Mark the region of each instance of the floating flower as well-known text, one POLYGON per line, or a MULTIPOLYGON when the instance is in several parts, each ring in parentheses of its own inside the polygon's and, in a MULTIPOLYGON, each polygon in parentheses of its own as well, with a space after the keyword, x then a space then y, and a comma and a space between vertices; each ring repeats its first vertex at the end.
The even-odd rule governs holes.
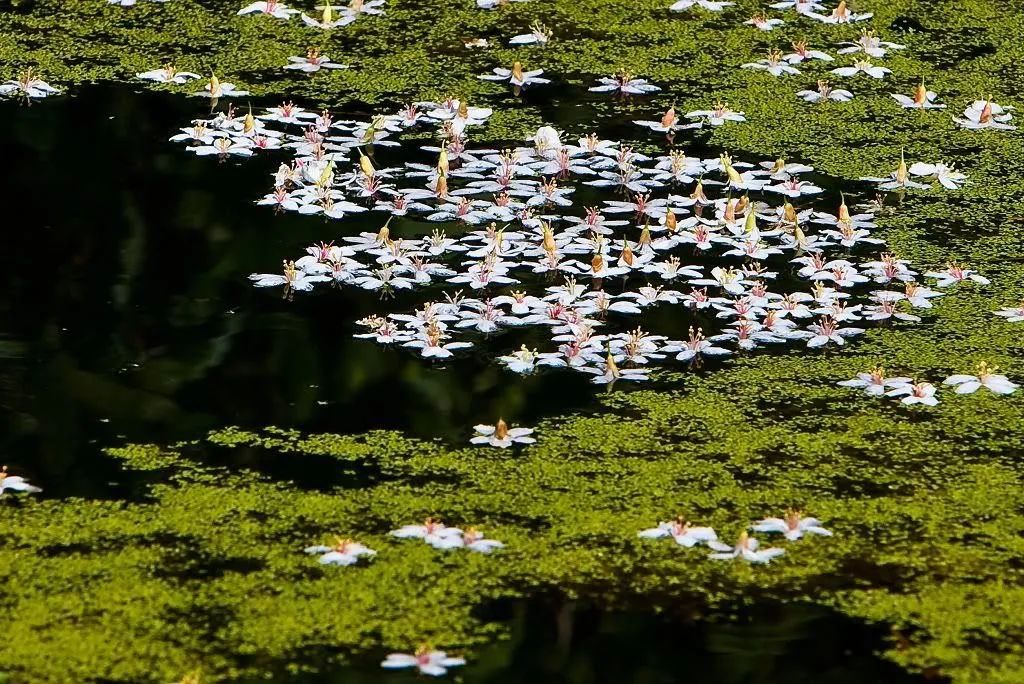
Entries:
POLYGON ((854 97, 851 91, 843 89, 833 89, 826 80, 818 80, 817 85, 817 90, 806 90, 798 91, 797 96, 806 101, 814 103, 825 102, 829 100, 840 102, 846 102, 850 100, 854 97))
POLYGON ((495 426, 482 424, 474 426, 477 435, 471 438, 470 442, 474 444, 487 444, 494 447, 507 448, 515 443, 526 444, 534 443, 536 439, 530 436, 534 431, 530 428, 510 428, 500 417, 495 426))
POLYGON ((819 319, 819 323, 809 325, 808 329, 813 333, 809 338, 807 342, 808 347, 818 347, 826 345, 830 342, 840 346, 845 344, 844 338, 859 335, 865 332, 863 328, 840 328, 835 318, 828 316, 824 316, 819 319))
POLYGON ((996 374, 996 368, 988 366, 986 362, 982 361, 978 365, 977 375, 971 375, 963 374, 950 376, 943 381, 944 385, 955 386, 956 394, 968 394, 976 392, 979 388, 984 387, 994 393, 1002 395, 1011 394, 1019 387, 1004 375, 996 374))
POLYGON ((530 27, 530 33, 517 35, 509 40, 509 45, 526 45, 531 44, 546 45, 549 41, 552 35, 552 31, 539 22, 534 22, 530 27))
POLYGON ((912 382, 910 378, 902 377, 886 378, 884 372, 884 368, 877 367, 868 372, 858 373, 856 378, 838 382, 840 386, 863 389, 865 393, 871 396, 882 396, 890 388, 906 385, 912 382))
POLYGON ((842 76, 847 77, 853 76, 859 73, 863 73, 876 79, 883 79, 887 74, 892 74, 891 70, 885 67, 875 66, 865 60, 858 60, 853 66, 836 68, 831 70, 832 73, 842 76))
POLYGON ((807 12, 805 15, 826 23, 833 24, 849 23, 867 20, 873 16, 873 13, 854 13, 849 10, 847 6, 846 0, 840 0, 838 6, 828 15, 824 15, 813 12, 807 12))
POLYGON ((904 50, 906 46, 899 44, 880 40, 873 31, 865 31, 857 41, 840 43, 848 47, 843 48, 838 51, 839 54, 851 54, 863 51, 866 54, 875 58, 881 58, 886 54, 888 50, 904 50))
POLYGON ((237 15, 243 15, 255 13, 262 13, 280 19, 288 20, 294 14, 300 13, 298 10, 291 9, 276 0, 263 0, 253 3, 244 7, 237 12, 237 15))
POLYGON ((783 20, 776 18, 770 18, 763 13, 757 13, 743 24, 755 26, 758 30, 765 31, 772 31, 775 27, 783 25, 785 23, 783 20))
POLYGON ((861 177, 860 180, 878 183, 879 190, 891 190, 911 188, 926 189, 930 186, 910 180, 910 174, 903 151, 901 149, 901 159, 896 170, 887 177, 861 177))
POLYGON ((1007 307, 994 312, 995 315, 1006 318, 1008 322, 1024 322, 1024 299, 1015 307, 1007 307))
POLYGON ((143 80, 149 80, 161 83, 168 83, 181 84, 185 83, 189 80, 201 78, 200 74, 184 71, 177 71, 171 64, 166 64, 163 68, 135 74, 137 78, 143 80))
POLYGON ((759 542, 744 531, 739 537, 735 546, 731 547, 717 540, 708 542, 708 546, 716 552, 709 555, 711 559, 728 560, 740 558, 752 563, 767 564, 774 558, 782 555, 786 552, 780 548, 768 548, 759 550, 759 542))
POLYGON ((33 98, 40 99, 60 93, 60 91, 34 75, 33 69, 30 68, 25 71, 15 80, 9 80, 0 85, 0 95, 20 94, 28 98, 33 98))
POLYGON ((452 537, 461 537, 462 533, 461 529, 444 525, 441 521, 434 518, 427 518, 422 525, 407 525, 390 532, 391 536, 402 539, 421 539, 431 545, 436 545, 445 539, 452 537))
POLYGON ((933 101, 938 97, 936 93, 927 89, 922 81, 915 89, 912 97, 892 92, 891 96, 895 99, 905 108, 932 109, 938 109, 945 108, 946 104, 938 104, 933 101))
POLYGON ((599 85, 588 88, 589 92, 617 92, 624 95, 635 94, 647 94, 652 92, 661 91, 660 87, 654 85, 643 79, 635 78, 629 72, 622 72, 608 79, 607 77, 598 79, 599 85))
POLYGON ((333 546, 318 545, 307 547, 303 550, 309 554, 320 555, 319 562, 326 565, 339 565, 346 566, 354 564, 363 556, 374 556, 376 552, 361 544, 348 539, 344 539, 339 537, 333 546))
POLYGON ((356 16, 351 14, 344 14, 338 18, 334 13, 334 7, 330 4, 330 0, 326 0, 326 4, 321 7, 322 10, 321 19, 316 19, 304 13, 302 13, 300 18, 306 25, 325 30, 347 25, 355 21, 356 16))
POLYGON ((803 518, 799 511, 791 510, 786 511, 784 518, 766 518, 751 526, 751 530, 758 532, 775 532, 784 534, 787 540, 794 541, 800 539, 805 533, 823 536, 832 536, 832 532, 822 527, 819 520, 811 517, 803 518))
POLYGON ((466 529, 462 535, 451 535, 438 540, 431 544, 436 548, 444 550, 463 548, 480 553, 488 554, 496 549, 504 548, 504 544, 499 541, 485 538, 481 532, 472 527, 466 529))
POLYGON ((220 82, 216 75, 211 75, 210 79, 201 91, 193 95, 215 99, 222 97, 238 97, 250 95, 248 91, 238 90, 234 84, 226 82, 220 82))
POLYGON ((657 527, 644 530, 638 533, 638 537, 650 539, 667 537, 671 536, 679 545, 689 548, 703 542, 705 543, 717 540, 717 535, 711 527, 693 527, 680 516, 676 520, 660 523, 657 527))
POLYGON ((817 10, 825 9, 819 0, 785 0, 769 5, 773 9, 783 10, 792 9, 799 13, 808 13, 817 10))
POLYGON ((284 286, 287 291, 311 291, 315 282, 328 282, 330 278, 317 274, 311 275, 297 269, 294 262, 285 260, 283 266, 283 275, 269 274, 253 274, 249 276, 256 287, 271 287, 284 286))
MULTIPOLYGON (((114 4, 118 5, 122 7, 131 7, 135 5, 138 0, 107 0, 109 4, 114 4)), ((150 0, 156 2, 164 2, 167 0, 150 0)))
POLYGON ((936 271, 926 272, 925 275, 937 279, 936 287, 948 287, 955 284, 969 280, 976 282, 983 285, 987 285, 991 281, 972 270, 966 269, 955 263, 949 262, 945 271, 936 271))
POLYGON ((885 396, 902 396, 901 403, 908 405, 921 404, 929 406, 936 406, 939 402, 934 395, 936 390, 932 384, 925 382, 904 384, 886 392, 885 396))
POLYGON ((697 110, 689 112, 685 115, 688 118, 695 118, 706 119, 709 124, 713 126, 719 126, 724 124, 728 121, 741 122, 745 122, 746 120, 743 112, 735 112, 728 107, 727 103, 717 102, 712 110, 697 110))
POLYGON ((1015 126, 1008 123, 1012 120, 1011 107, 1003 107, 988 100, 976 100, 964 110, 964 119, 953 119, 964 128, 973 130, 988 129, 1015 130, 1015 126))
POLYGON ((36 486, 29 484, 27 480, 19 476, 13 476, 8 474, 8 467, 5 465, 0 468, 0 497, 7 490, 30 493, 38 493, 43 490, 36 486))
POLYGON ((742 68, 752 69, 766 71, 773 76, 778 77, 787 74, 799 75, 801 72, 783 59, 781 51, 773 49, 768 51, 766 58, 753 62, 741 65, 742 68))
POLYGON ((684 11, 696 6, 709 11, 721 11, 726 7, 736 4, 733 2, 722 0, 678 0, 668 8, 672 11, 684 11))
POLYGON ((493 68, 493 74, 487 74, 479 76, 480 79, 494 81, 507 81, 517 88, 524 87, 529 85, 550 83, 549 79, 539 77, 545 72, 541 70, 524 71, 521 62, 515 61, 511 69, 499 68, 493 68))
MULTIPOLYGON (((400 669, 416 667, 422 675, 441 676, 447 673, 448 668, 466 665, 465 658, 448 656, 445 651, 430 650, 424 647, 420 649, 414 654, 390 653, 380 665, 385 669, 400 669)), ((486 0, 478 0, 479 3, 486 0)))
POLYGON ((467 48, 484 48, 490 45, 488 40, 483 38, 476 38, 464 42, 464 46, 467 48))
POLYGON ((967 176, 953 167, 940 162, 935 164, 917 162, 909 167, 909 171, 912 175, 929 177, 933 177, 944 187, 951 190, 958 190, 967 180, 967 176))
POLYGON ((799 63, 806 60, 811 60, 815 59, 823 61, 833 61, 833 57, 821 51, 810 49, 805 41, 794 41, 792 44, 793 52, 786 55, 782 58, 787 62, 791 64, 799 63))
POLYGON ((292 70, 300 70, 309 73, 313 73, 323 69, 345 69, 350 68, 346 65, 332 62, 326 55, 320 55, 319 50, 312 48, 308 50, 306 58, 294 56, 288 58, 289 63, 282 68, 292 70))

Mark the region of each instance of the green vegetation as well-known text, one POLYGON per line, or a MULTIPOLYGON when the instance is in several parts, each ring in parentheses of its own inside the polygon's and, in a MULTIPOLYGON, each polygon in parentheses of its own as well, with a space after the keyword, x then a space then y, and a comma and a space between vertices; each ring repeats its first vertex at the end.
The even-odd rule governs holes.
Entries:
POLYGON ((909 161, 954 161, 972 180, 961 192, 915 192, 889 198, 883 233, 894 251, 922 266, 941 267, 948 258, 967 263, 992 279, 991 286, 964 285, 939 300, 918 327, 874 330, 845 351, 746 357, 713 374, 661 373, 670 390, 604 394, 592 415, 554 417, 538 426, 539 444, 513 453, 414 441, 392 432, 345 436, 223 430, 202 444, 124 447, 109 453, 152 480, 147 500, 0 500, 5 532, 0 547, 5 664, 12 681, 170 681, 195 668, 225 678, 304 669, 425 641, 470 652, 506 634, 507 625, 482 618, 480 610, 495 600, 552 591, 618 604, 691 600, 712 609, 773 598, 810 600, 895 629, 887 656, 910 670, 949 676, 957 683, 1011 684, 1024 680, 1024 498, 1020 445, 1024 398, 941 394, 940 407, 914 410, 835 387, 835 382, 882 363, 893 372, 936 381, 986 359, 1015 380, 1024 379, 1024 340, 1020 329, 990 315, 1024 295, 1021 135, 958 130, 950 119, 971 99, 990 94, 1003 105, 1019 104, 1011 85, 1024 78, 1024 17, 1009 4, 978 0, 860 0, 881 36, 909 46, 881 61, 896 72, 883 82, 853 79, 854 102, 817 106, 793 96, 827 69, 810 65, 802 75, 778 80, 737 67, 799 37, 820 48, 856 38, 860 27, 828 27, 783 15, 788 25, 767 35, 739 23, 763 3, 746 1, 722 15, 668 13, 668 0, 550 0, 479 12, 470 0, 392 3, 386 14, 327 34, 257 16, 235 17, 235 3, 144 2, 128 10, 96 0, 35 0, 0 15, 0 58, 8 75, 31 65, 55 85, 82 89, 92 80, 123 80, 172 58, 178 68, 209 71, 263 96, 356 109, 454 93, 497 108, 476 140, 520 140, 548 116, 569 133, 586 133, 614 115, 648 118, 674 103, 685 112, 724 98, 750 122, 696 135, 717 149, 804 161, 844 182, 893 170, 903 146, 909 161), (707 561, 703 551, 636 539, 636 531, 681 513, 732 538, 744 525, 793 505, 823 519, 837 536, 787 545, 787 556, 765 568, 707 561), (518 59, 578 88, 623 67, 665 87, 657 97, 585 107, 526 105, 475 75, 518 59), (510 547, 495 557, 433 551, 424 545, 390 540, 386 531, 432 514, 458 525, 477 525, 510 547), (380 551, 365 567, 323 568, 300 550, 335 535, 350 536, 380 551), (313 46, 355 69, 303 77, 279 71, 286 59, 313 46), (336 474, 325 483, 275 481, 261 466, 307 459, 336 474), (950 110, 903 111, 886 93, 909 92, 922 76, 950 110), (537 18, 556 31, 549 48, 510 49, 501 44, 537 18), (241 469, 223 465, 224 455, 248 450, 257 466, 241 469), (488 37, 495 47, 476 51, 461 46, 473 37, 488 37))

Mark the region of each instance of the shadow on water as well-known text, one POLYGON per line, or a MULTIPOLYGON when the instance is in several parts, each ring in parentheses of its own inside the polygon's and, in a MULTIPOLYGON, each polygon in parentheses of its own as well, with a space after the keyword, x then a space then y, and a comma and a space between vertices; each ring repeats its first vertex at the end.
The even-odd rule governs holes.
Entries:
MULTIPOLYGON (((801 604, 767 604, 741 610, 727 619, 701 618, 665 613, 656 615, 645 611, 614 611, 572 602, 538 600, 503 604, 493 608, 496 617, 511 624, 511 638, 475 652, 469 667, 457 672, 460 681, 493 684, 547 683, 556 684, 668 684, 697 681, 707 684, 865 684, 870 683, 903 684, 926 681, 923 677, 909 674, 874 655, 883 643, 884 630, 871 628, 823 608, 801 604)), ((322 682, 354 684, 384 684, 414 679, 406 672, 385 672, 369 657, 335 674, 329 672, 292 679, 303 684, 322 682)))

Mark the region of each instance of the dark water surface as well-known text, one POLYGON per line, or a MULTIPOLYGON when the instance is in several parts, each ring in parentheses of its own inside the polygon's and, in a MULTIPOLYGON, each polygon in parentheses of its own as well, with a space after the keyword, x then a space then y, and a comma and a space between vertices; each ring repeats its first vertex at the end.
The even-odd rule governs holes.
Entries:
MULTIPOLYGON (((507 354, 529 339, 510 334, 440 369, 408 353, 352 338, 355 320, 379 310, 414 309, 426 299, 417 293, 381 305, 377 293, 325 289, 287 302, 274 292, 254 289, 245 277, 252 272, 278 272, 282 257, 297 258, 307 244, 378 228, 387 216, 374 212, 335 222, 295 215, 279 215, 253 204, 271 185, 270 174, 285 155, 227 163, 193 156, 166 139, 191 118, 206 114, 203 100, 99 86, 29 107, 0 101, 0 155, 7 169, 5 243, 0 258, 4 296, 0 302, 0 459, 47 486, 46 496, 132 496, 132 483, 100 449, 129 441, 165 443, 197 437, 229 424, 257 428, 273 425, 311 431, 353 432, 392 427, 414 435, 464 441, 472 424, 502 416, 521 424, 568 411, 588 411, 598 391, 579 373, 557 372, 519 379, 493 362, 496 348, 507 354)), ((459 675, 467 682, 701 682, 731 684, 770 682, 864 683, 918 681, 873 654, 881 647, 881 633, 826 610, 798 605, 762 606, 727 620, 655 616, 649 611, 622 613, 537 599, 503 606, 498 612, 513 624, 513 639, 479 651, 459 675)), ((369 662, 307 681, 354 682, 401 681, 410 675, 385 673, 369 662)), ((651 329, 680 336, 686 325, 656 317, 651 329)), ((404 221, 399 233, 429 232, 433 223, 404 221)), ((621 122, 603 131, 610 138, 624 133, 621 122)), ((577 107, 563 110, 568 118, 586 113, 577 107)))

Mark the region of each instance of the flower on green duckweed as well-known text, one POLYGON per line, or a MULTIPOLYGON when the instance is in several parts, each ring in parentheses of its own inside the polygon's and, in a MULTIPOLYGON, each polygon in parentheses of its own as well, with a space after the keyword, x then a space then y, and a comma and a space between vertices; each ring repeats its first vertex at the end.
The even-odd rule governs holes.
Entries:
POLYGON ((239 97, 248 95, 249 91, 238 90, 234 84, 226 82, 220 82, 216 75, 211 75, 211 79, 204 85, 203 90, 193 94, 197 96, 215 99, 222 97, 239 97))
POLYGON ((0 95, 21 94, 28 98, 33 98, 40 99, 60 93, 58 89, 51 86, 44 81, 35 76, 32 68, 28 68, 16 79, 7 81, 0 85, 0 95))
POLYGON ((1008 322, 1024 322, 1024 299, 1014 307, 1006 307, 994 312, 994 315, 1006 318, 1008 322))
POLYGON ((762 31, 772 31, 775 27, 783 25, 785 23, 783 20, 776 18, 769 18, 765 13, 758 13, 745 22, 745 24, 754 26, 756 28, 762 31))
POLYGON ((817 90, 806 89, 797 92, 798 97, 808 102, 816 103, 825 102, 829 100, 840 102, 846 102, 853 99, 854 95, 851 91, 843 89, 833 89, 827 80, 818 80, 817 85, 817 90))
POLYGON ((696 6, 709 11, 722 11, 725 7, 730 6, 736 3, 724 0, 678 0, 668 8, 672 11, 684 11, 696 6))
POLYGON ((320 55, 319 50, 312 48, 307 51, 307 56, 303 57, 293 56, 288 58, 289 63, 282 68, 292 70, 300 70, 309 73, 314 73, 322 69, 346 69, 350 67, 343 64, 332 62, 328 56, 324 55, 320 55))
POLYGON ((951 190, 958 190, 967 180, 967 175, 957 170, 952 166, 948 166, 941 162, 935 164, 916 162, 909 167, 909 171, 912 175, 929 177, 933 177, 944 187, 951 190))
POLYGON ((996 374, 996 368, 988 366, 986 362, 982 361, 978 365, 977 375, 957 374, 950 376, 944 380, 943 385, 954 386, 956 394, 971 394, 983 387, 994 393, 1002 395, 1011 394, 1019 387, 1004 375, 996 374))
POLYGON ((976 100, 964 110, 964 119, 953 119, 963 127, 971 130, 989 129, 1014 130, 1015 126, 1009 123, 1012 119, 1010 112, 1014 107, 1003 107, 988 100, 976 100))
POLYGON ((946 104, 938 104, 933 101, 937 98, 937 94, 933 91, 928 90, 922 81, 915 89, 912 97, 892 92, 891 96, 895 99, 905 108, 934 109, 946 108, 946 104))
POLYGON ((906 405, 922 404, 928 406, 934 406, 939 403, 938 399, 934 397, 936 389, 931 383, 923 382, 918 383, 910 383, 904 384, 886 392, 885 396, 902 397, 901 402, 906 405))
POLYGON ((189 80, 202 78, 199 74, 185 71, 178 71, 170 64, 166 64, 162 68, 145 72, 137 73, 136 78, 143 80, 149 80, 161 83, 165 83, 184 84, 189 80))
POLYGON ((445 550, 463 548, 480 553, 488 554, 496 549, 504 548, 504 544, 499 541, 485 538, 483 534, 477 529, 470 527, 465 530, 463 534, 445 536, 430 543, 437 549, 445 550))
POLYGON ((941 288, 950 286, 968 280, 976 282, 983 285, 988 285, 990 281, 976 272, 966 268, 953 262, 949 262, 945 271, 931 271, 924 273, 925 276, 937 279, 936 286, 941 288))
POLYGON ((441 676, 447 673, 448 668, 465 665, 465 658, 449 656, 445 651, 433 650, 424 647, 417 650, 415 654, 393 653, 387 655, 386 659, 381 663, 381 667, 388 669, 401 669, 415 667, 422 674, 433 676, 441 676))
POLYGON ((9 475, 6 464, 0 468, 0 497, 7 490, 29 493, 38 493, 43 490, 39 487, 29 484, 27 480, 22 477, 9 475))
POLYGON ((639 537, 649 539, 672 537, 680 545, 689 548, 701 543, 708 543, 718 539, 713 529, 709 527, 694 527, 680 516, 673 521, 662 522, 657 527, 643 530, 638 533, 639 537))
POLYGON ((811 517, 806 518, 802 517, 799 511, 788 509, 783 518, 766 518, 751 526, 751 530, 758 532, 773 532, 782 533, 788 540, 793 541, 800 539, 805 534, 811 534, 823 536, 832 536, 832 532, 822 527, 818 519, 811 517))
POLYGON ((500 448, 508 448, 515 443, 526 444, 534 443, 536 439, 530 436, 534 430, 530 428, 510 428, 500 417, 495 425, 480 424, 473 427, 477 436, 471 437, 470 443, 479 445, 486 444, 500 448))
POLYGON ((422 525, 405 525, 391 532, 390 535, 401 539, 421 539, 434 547, 443 540, 455 536, 462 537, 462 529, 444 525, 441 521, 429 516, 422 525))
POLYGON ((835 74, 846 77, 854 76, 859 73, 863 73, 876 79, 881 79, 893 72, 886 67, 876 66, 865 60, 858 60, 852 66, 835 68, 830 71, 835 74))
POLYGON ((847 6, 846 0, 840 0, 839 4, 830 14, 826 15, 808 11, 805 15, 828 24, 836 24, 849 23, 866 20, 872 17, 874 13, 854 13, 849 10, 847 6))
POLYGON ((866 394, 873 396, 882 396, 890 388, 903 386, 913 382, 909 377, 898 377, 886 378, 883 368, 877 367, 868 372, 858 373, 856 378, 838 382, 839 386, 863 389, 866 394))
POLYGON ((319 562, 326 565, 339 565, 346 566, 354 564, 363 556, 370 557, 376 555, 376 552, 362 544, 339 537, 333 546, 319 545, 309 546, 304 549, 305 553, 310 554, 320 555, 319 562))
POLYGON ((539 77, 545 72, 541 69, 529 71, 524 71, 522 64, 518 61, 515 61, 511 69, 501 68, 493 68, 493 74, 485 74, 478 77, 483 80, 496 81, 507 81, 516 88, 537 84, 545 84, 550 82, 549 79, 539 77))
POLYGON ((517 35, 509 40, 509 45, 524 45, 533 44, 546 45, 549 41, 552 35, 552 31, 539 22, 534 22, 530 27, 530 33, 517 35))
POLYGON ((262 13, 280 19, 288 20, 294 14, 300 13, 298 10, 291 9, 276 0, 260 0, 244 7, 237 12, 237 15, 243 15, 255 13, 262 13))
POLYGON ((717 540, 707 541, 707 545, 716 552, 710 554, 709 558, 719 560, 729 560, 740 558, 752 563, 767 564, 774 558, 782 555, 786 552, 780 548, 773 548, 759 549, 759 542, 744 530, 739 537, 735 545, 731 547, 717 540))
POLYGON ((882 58, 886 54, 888 50, 900 50, 905 49, 905 45, 884 41, 878 38, 873 31, 865 31, 860 38, 856 41, 845 42, 840 44, 848 46, 838 50, 838 54, 851 54, 863 51, 866 54, 875 58, 882 58))

